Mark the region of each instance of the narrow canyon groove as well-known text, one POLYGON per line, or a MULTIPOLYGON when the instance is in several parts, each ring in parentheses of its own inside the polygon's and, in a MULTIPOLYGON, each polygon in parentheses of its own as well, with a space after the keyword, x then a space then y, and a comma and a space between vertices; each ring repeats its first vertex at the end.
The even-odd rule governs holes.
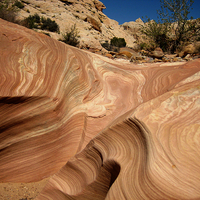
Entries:
MULTIPOLYGON (((0 161, 0 192, 15 183, 20 187, 25 184, 31 193, 32 184, 44 182, 33 198, 40 200, 54 199, 65 200, 93 199, 100 200, 126 199, 135 200, 147 199, 158 200, 162 199, 191 200, 200 199, 200 78, 200 58, 189 62, 143 64, 139 65, 123 62, 119 62, 66 45, 47 36, 0 19, 0 161)), ((1 194, 0 199, 12 198, 1 194)))

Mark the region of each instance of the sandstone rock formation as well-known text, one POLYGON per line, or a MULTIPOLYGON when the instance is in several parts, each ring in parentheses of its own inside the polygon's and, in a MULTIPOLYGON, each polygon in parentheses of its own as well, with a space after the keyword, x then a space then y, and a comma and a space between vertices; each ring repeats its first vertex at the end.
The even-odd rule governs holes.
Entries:
POLYGON ((33 0, 27 0, 23 1, 25 6, 19 13, 19 17, 21 20, 27 17, 36 13, 43 17, 47 17, 55 21, 60 27, 60 34, 50 33, 51 37, 57 39, 61 38, 61 35, 65 33, 72 25, 76 24, 77 29, 79 30, 80 40, 80 48, 95 48, 102 49, 101 43, 114 37, 125 38, 128 47, 135 47, 135 40, 133 36, 125 31, 124 32, 124 28, 119 25, 117 21, 109 18, 102 11, 106 8, 104 4, 98 0, 81 0, 77 1, 73 0, 39 0, 41 1, 33 0))
POLYGON ((113 60, 63 44, 45 35, 5 21, 0 19, 0 109, 0 182, 32 182, 39 181, 52 176, 37 200, 56 199, 62 200, 71 199, 153 199, 200 199, 200 157, 199 153, 200 145, 200 89, 200 59, 189 62, 143 64, 137 65, 113 60))
POLYGON ((145 25, 143 21, 139 18, 135 21, 132 21, 123 23, 122 26, 125 30, 128 30, 132 33, 137 33, 141 27, 142 26, 144 26, 145 25))

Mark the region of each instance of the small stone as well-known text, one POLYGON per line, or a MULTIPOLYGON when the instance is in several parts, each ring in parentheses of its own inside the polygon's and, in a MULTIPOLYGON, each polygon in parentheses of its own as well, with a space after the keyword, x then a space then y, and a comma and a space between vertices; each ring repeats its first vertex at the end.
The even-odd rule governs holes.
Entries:
POLYGON ((170 59, 165 57, 163 57, 162 60, 164 62, 170 62, 170 59))
POLYGON ((114 57, 110 54, 108 53, 107 52, 106 57, 107 57, 111 59, 114 57))

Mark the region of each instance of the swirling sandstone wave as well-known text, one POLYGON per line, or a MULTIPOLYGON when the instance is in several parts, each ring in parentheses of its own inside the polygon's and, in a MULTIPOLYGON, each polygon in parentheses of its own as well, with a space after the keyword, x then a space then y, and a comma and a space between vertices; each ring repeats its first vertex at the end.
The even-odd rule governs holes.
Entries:
POLYGON ((1 27, 0 32, 0 73, 0 161, 0 182, 35 182, 54 175, 44 189, 38 199, 178 199, 200 199, 200 170, 199 165, 200 161, 199 150, 200 118, 198 114, 200 109, 200 94, 199 90, 200 80, 200 59, 185 63, 164 63, 136 65, 118 62, 71 47, 46 36, 16 25, 0 20, 1 27))

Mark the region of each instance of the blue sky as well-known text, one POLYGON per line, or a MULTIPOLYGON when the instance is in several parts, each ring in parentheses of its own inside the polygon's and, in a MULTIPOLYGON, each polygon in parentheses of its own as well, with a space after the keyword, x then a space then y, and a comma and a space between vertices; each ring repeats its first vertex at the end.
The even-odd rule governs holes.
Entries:
MULTIPOLYGON (((160 8, 160 0, 100 0, 106 7, 106 9, 102 11, 110 18, 115 20, 119 22, 119 24, 123 24, 124 22, 135 21, 136 19, 148 16, 151 19, 157 19, 157 12, 160 8)), ((193 19, 200 18, 200 0, 195 0, 190 14, 195 18, 193 19)))

